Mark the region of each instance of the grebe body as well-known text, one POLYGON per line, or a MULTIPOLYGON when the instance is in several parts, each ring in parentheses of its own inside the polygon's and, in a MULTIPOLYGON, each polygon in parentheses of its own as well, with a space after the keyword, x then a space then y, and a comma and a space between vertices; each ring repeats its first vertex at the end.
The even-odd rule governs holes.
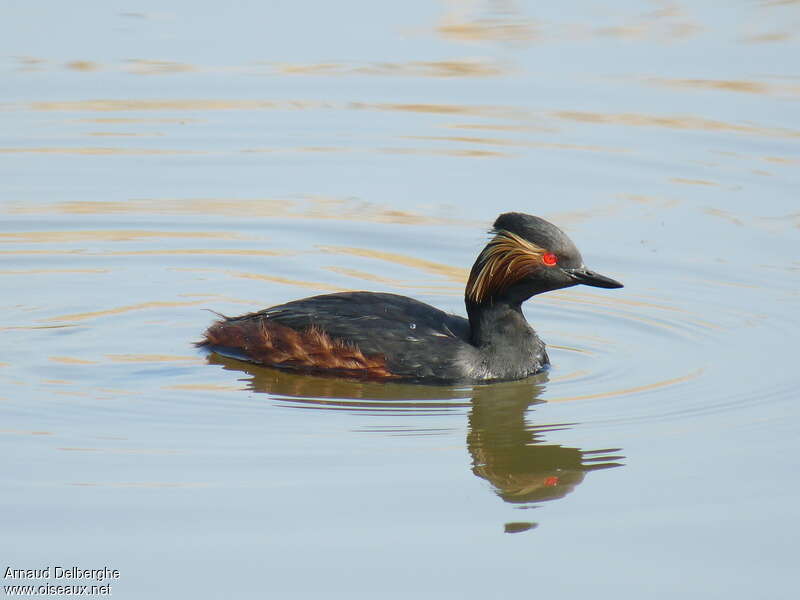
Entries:
POLYGON ((222 355, 279 368, 365 379, 414 381, 424 383, 469 383, 521 379, 542 371, 550 364, 545 346, 522 313, 521 304, 535 294, 580 284, 608 288, 623 287, 619 282, 587 270, 575 245, 559 228, 540 218, 520 213, 504 213, 493 223, 492 238, 477 258, 468 279, 465 296, 468 318, 453 315, 411 298, 390 293, 346 292, 309 297, 237 317, 224 317, 209 327, 199 345, 222 355))

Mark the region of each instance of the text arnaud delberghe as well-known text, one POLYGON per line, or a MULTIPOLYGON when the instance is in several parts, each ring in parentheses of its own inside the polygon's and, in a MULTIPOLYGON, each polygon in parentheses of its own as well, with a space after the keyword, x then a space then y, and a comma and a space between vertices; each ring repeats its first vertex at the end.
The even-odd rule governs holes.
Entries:
POLYGON ((4 579, 92 579, 99 582, 111 579, 119 579, 120 575, 118 570, 105 567, 101 569, 87 569, 76 567, 49 566, 41 569, 14 569, 7 567, 4 573, 4 579))

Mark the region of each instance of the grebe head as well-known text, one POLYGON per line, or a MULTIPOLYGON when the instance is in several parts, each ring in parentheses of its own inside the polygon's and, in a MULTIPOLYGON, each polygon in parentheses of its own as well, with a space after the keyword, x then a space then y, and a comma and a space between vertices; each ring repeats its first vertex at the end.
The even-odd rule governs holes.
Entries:
POLYGON ((495 222, 491 231, 494 236, 479 255, 471 271, 465 293, 467 304, 484 304, 502 300, 513 303, 519 303, 536 294, 581 284, 605 288, 623 288, 621 283, 587 269, 577 248, 564 232, 554 225, 536 216, 513 212, 500 215, 495 222))

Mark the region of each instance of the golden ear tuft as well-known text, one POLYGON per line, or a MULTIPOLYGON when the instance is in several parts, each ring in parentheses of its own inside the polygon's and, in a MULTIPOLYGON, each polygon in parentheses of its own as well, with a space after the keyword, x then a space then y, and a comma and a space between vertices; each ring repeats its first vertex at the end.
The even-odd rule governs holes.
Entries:
POLYGON ((480 303, 528 275, 533 270, 542 266, 542 257, 547 251, 535 244, 507 230, 499 230, 480 254, 470 274, 466 290, 466 295, 469 300, 480 303))

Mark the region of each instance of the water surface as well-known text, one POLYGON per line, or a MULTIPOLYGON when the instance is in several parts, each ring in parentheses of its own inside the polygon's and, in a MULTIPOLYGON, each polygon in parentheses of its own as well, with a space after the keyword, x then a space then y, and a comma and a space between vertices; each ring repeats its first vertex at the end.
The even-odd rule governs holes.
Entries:
POLYGON ((241 3, 223 11, 211 3, 17 3, 6 7, 0 67, 6 83, 0 105, 0 284, 2 288, 0 395, 2 566, 30 570, 55 565, 118 569, 114 597, 406 597, 471 598, 544 594, 559 598, 793 597, 799 487, 793 475, 798 445, 794 341, 799 321, 798 101, 797 2, 553 4, 478 1, 431 3, 241 3), (575 288, 537 297, 524 308, 549 348, 553 369, 527 381, 460 387, 362 383, 278 372, 199 353, 192 345, 218 312, 235 315, 316 293, 361 289, 406 294, 462 315, 465 277, 497 214, 511 209, 541 215, 566 229, 592 268, 626 283, 622 291, 575 288))

